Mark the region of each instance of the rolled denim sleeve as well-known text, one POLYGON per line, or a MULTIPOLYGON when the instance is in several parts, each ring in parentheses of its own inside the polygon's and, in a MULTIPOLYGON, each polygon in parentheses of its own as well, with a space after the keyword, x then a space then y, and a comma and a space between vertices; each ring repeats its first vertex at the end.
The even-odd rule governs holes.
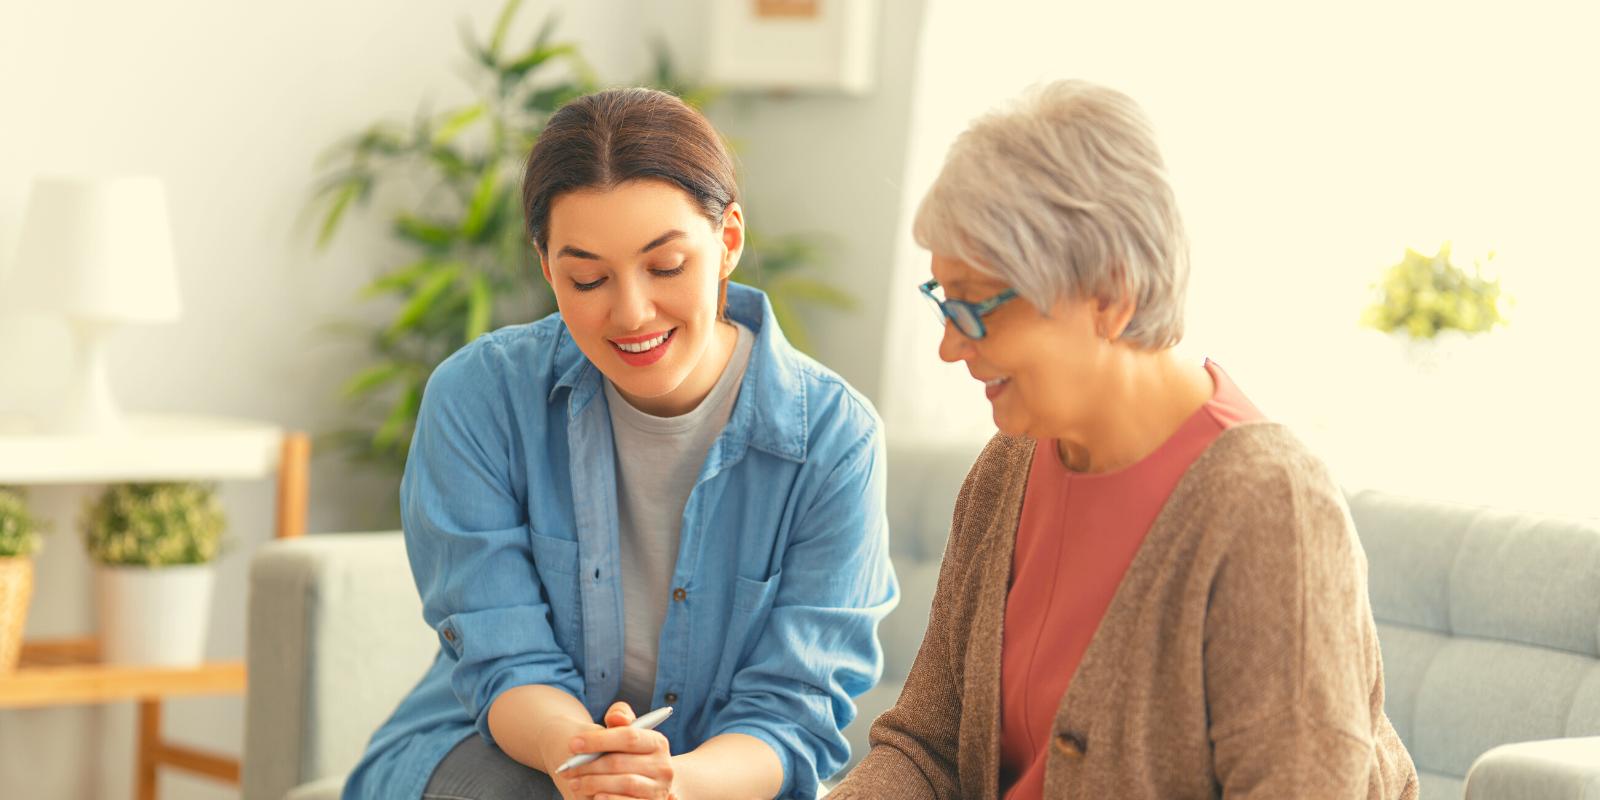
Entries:
POLYGON ((511 399, 498 365, 499 347, 484 337, 446 360, 430 378, 422 401, 401 488, 402 523, 411 566, 422 602, 425 621, 438 633, 445 655, 454 662, 449 684, 482 735, 489 740, 488 711, 501 692, 521 685, 550 685, 582 698, 582 679, 568 654, 557 644, 551 622, 551 608, 531 548, 526 508, 514 489, 511 399))
POLYGON ((716 719, 714 733, 743 733, 767 742, 785 766, 781 797, 816 797, 820 779, 838 771, 848 761, 849 747, 841 731, 856 717, 853 699, 870 689, 881 676, 883 661, 876 627, 898 602, 898 589, 888 554, 885 500, 886 456, 879 428, 874 424, 832 467, 796 526, 783 554, 772 609, 748 659, 734 672, 729 702, 716 719))

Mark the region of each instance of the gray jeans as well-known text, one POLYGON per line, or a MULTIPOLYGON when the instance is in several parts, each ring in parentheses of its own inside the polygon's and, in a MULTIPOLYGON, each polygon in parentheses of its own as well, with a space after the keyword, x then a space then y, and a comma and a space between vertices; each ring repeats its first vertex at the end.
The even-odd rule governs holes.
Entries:
POLYGON ((496 747, 487 743, 480 735, 474 733, 457 744, 436 768, 423 794, 423 800, 560 800, 560 795, 550 778, 544 773, 530 768, 512 759, 496 747))

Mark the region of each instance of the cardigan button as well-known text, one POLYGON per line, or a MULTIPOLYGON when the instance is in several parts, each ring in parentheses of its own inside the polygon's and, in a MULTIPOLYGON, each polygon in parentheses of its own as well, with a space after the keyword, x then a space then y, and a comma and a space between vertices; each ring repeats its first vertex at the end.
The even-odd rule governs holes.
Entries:
POLYGON ((1067 758, 1075 760, 1083 757, 1087 749, 1087 740, 1083 735, 1068 731, 1058 733, 1054 740, 1054 745, 1057 751, 1067 758))
POLYGON ((668 704, 675 704, 678 700, 678 694, 671 692, 669 692, 664 695, 664 702, 668 704))

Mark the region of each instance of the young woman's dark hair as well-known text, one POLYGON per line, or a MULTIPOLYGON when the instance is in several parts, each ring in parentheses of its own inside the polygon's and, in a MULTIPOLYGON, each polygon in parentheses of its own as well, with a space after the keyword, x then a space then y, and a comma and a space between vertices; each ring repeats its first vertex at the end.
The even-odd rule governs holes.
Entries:
MULTIPOLYGON (((714 228, 721 227, 724 211, 739 199, 734 164, 718 133, 705 117, 672 94, 645 88, 610 89, 575 99, 558 110, 549 120, 529 156, 523 183, 523 204, 529 238, 542 255, 548 250, 550 206, 561 193, 582 189, 609 189, 634 180, 655 179, 674 184, 688 194, 714 228)), ((726 279, 719 293, 719 316, 726 299, 726 279)))

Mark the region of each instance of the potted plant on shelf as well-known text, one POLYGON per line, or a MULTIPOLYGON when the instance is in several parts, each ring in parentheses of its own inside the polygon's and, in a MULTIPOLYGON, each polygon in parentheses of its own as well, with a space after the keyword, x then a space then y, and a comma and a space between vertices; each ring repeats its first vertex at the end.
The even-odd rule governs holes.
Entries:
POLYGON ((1478 265, 1470 273, 1451 262, 1451 245, 1446 241, 1435 255, 1429 256, 1408 248, 1402 260, 1388 268, 1381 282, 1373 285, 1374 299, 1363 313, 1362 324, 1403 340, 1408 358, 1414 366, 1427 371, 1437 367, 1441 357, 1441 343, 1455 346, 1457 342, 1507 323, 1501 309, 1504 297, 1498 280, 1485 279, 1478 265))
POLYGON ((20 656, 21 644, 32 592, 33 576, 32 554, 37 551, 40 541, 40 524, 28 512, 22 490, 0 486, 0 674, 16 669, 20 656))
POLYGON ((115 485, 87 505, 81 525, 87 551, 99 567, 96 578, 102 660, 109 663, 184 666, 202 662, 214 583, 213 561, 221 548, 225 519, 211 485, 192 483, 140 483, 115 485))

